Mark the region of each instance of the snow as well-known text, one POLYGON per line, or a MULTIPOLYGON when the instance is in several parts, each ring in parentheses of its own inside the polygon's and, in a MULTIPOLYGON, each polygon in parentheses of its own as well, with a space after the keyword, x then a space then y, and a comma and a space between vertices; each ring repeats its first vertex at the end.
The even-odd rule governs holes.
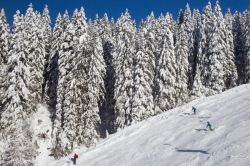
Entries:
POLYGON ((87 38, 87 34, 85 32, 84 34, 80 36, 79 41, 80 44, 84 44, 82 43, 86 42, 87 38))
POLYGON ((4 143, 1 139, 0 141, 0 165, 3 164, 3 161, 1 160, 4 149, 4 143))
MULTIPOLYGON (((179 107, 155 117, 150 118, 142 122, 126 128, 115 134, 111 135, 106 139, 100 141, 95 147, 88 149, 80 149, 78 153, 79 157, 76 165, 94 166, 98 165, 107 166, 150 166, 155 165, 159 166, 174 165, 182 166, 190 165, 194 166, 205 165, 248 165, 250 162, 250 135, 249 131, 250 127, 250 84, 237 87, 221 94, 196 100, 183 106, 179 107), (206 127, 207 120, 215 127, 215 131, 208 131, 206 127), (192 115, 192 106, 196 106, 197 110, 196 115, 192 115)), ((42 165, 55 166, 72 165, 69 159, 73 154, 54 162, 48 161, 42 165)))
POLYGON ((51 134, 50 136, 52 123, 50 117, 50 113, 47 108, 46 105, 40 104, 38 104, 37 109, 38 111, 34 114, 33 115, 31 119, 32 119, 32 123, 31 127, 38 145, 39 146, 38 151, 39 154, 38 155, 36 158, 35 165, 40 166, 45 166, 47 162, 51 162, 55 159, 53 157, 49 157, 50 151, 48 148, 50 147, 51 134), (44 133, 46 137, 45 138, 41 138, 40 139, 39 134, 41 134, 44 133))

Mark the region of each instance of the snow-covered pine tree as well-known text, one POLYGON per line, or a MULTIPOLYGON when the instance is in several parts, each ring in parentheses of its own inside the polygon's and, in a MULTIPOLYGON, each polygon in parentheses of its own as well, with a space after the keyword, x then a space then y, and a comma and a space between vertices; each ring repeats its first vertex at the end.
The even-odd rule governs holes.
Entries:
POLYGON ((5 103, 1 117, 2 116, 0 124, 1 128, 5 130, 4 131, 6 136, 11 136, 8 134, 12 133, 16 126, 15 121, 19 120, 23 120, 27 118, 30 113, 31 115, 32 111, 30 92, 28 85, 30 81, 30 63, 28 57, 27 42, 23 42, 27 40, 25 40, 26 34, 23 28, 24 26, 24 20, 22 14, 20 17, 20 13, 18 10, 14 16, 13 28, 13 32, 10 43, 10 49, 8 55, 7 67, 6 69, 8 74, 5 76, 5 80, 4 85, 8 87, 4 94, 4 103, 5 103))
POLYGON ((235 12, 233 20, 233 34, 234 48, 234 52, 236 64, 238 76, 238 85, 246 83, 246 79, 245 75, 246 71, 247 61, 244 51, 245 40, 244 33, 244 25, 242 17, 242 14, 238 12, 235 12))
POLYGON ((71 18, 71 22, 73 23, 77 23, 77 21, 78 9, 76 8, 73 13, 73 14, 71 18))
POLYGON ((35 111, 37 103, 41 102, 42 94, 42 86, 44 79, 43 75, 44 71, 45 59, 45 41, 43 35, 43 29, 44 29, 41 21, 41 15, 33 10, 32 4, 30 4, 28 8, 24 17, 24 31, 26 36, 24 41, 22 42, 26 43, 28 53, 28 57, 27 57, 30 64, 31 69, 30 76, 30 81, 28 84, 29 89, 31 93, 32 98, 32 102, 31 103, 33 107, 33 111, 35 111))
POLYGON ((57 109, 57 111, 61 110, 63 114, 63 119, 61 119, 62 127, 63 131, 65 134, 69 143, 68 142, 68 147, 65 147, 65 149, 69 149, 71 151, 73 150, 74 140, 76 136, 76 126, 77 110, 78 110, 80 106, 78 101, 76 100, 79 98, 79 94, 81 94, 76 90, 79 90, 75 87, 77 86, 77 79, 73 73, 73 69, 76 64, 76 50, 75 50, 77 46, 77 38, 75 35, 76 30, 74 24, 70 23, 64 34, 65 35, 64 42, 62 46, 65 51, 61 54, 59 65, 60 76, 61 76, 61 72, 64 77, 64 79, 62 76, 59 82, 58 89, 62 87, 62 93, 58 93, 58 98, 61 94, 62 102, 62 108, 61 108, 57 109), (64 81, 60 83, 60 81, 64 81))
POLYGON ((24 28, 25 24, 23 16, 20 16, 20 12, 18 10, 15 16, 14 15, 14 20, 11 40, 10 41, 10 48, 8 54, 8 58, 6 66, 5 80, 4 84, 7 88, 4 94, 4 102, 5 104, 3 108, 0 108, 3 110, 0 121, 0 128, 3 129, 3 139, 7 140, 6 145, 4 152, 3 159, 6 165, 33 165, 32 161, 35 157, 37 155, 35 151, 34 145, 32 141, 32 135, 30 131, 29 126, 24 122, 29 116, 33 112, 31 102, 32 101, 29 89, 28 84, 30 80, 30 63, 28 57, 27 42, 25 42, 26 33, 24 28))
POLYGON ((183 23, 184 19, 184 13, 182 9, 180 9, 178 14, 177 21, 177 25, 179 25, 183 23))
POLYGON ((70 20, 69 15, 67 10, 65 10, 63 17, 62 26, 63 30, 67 30, 66 29, 70 23, 70 20))
POLYGON ((66 98, 65 96, 67 92, 67 87, 70 83, 71 79, 66 77, 69 75, 71 65, 70 61, 74 58, 73 41, 74 34, 75 32, 74 25, 70 22, 69 18, 68 13, 69 12, 65 11, 62 22, 62 26, 63 32, 61 40, 60 50, 59 52, 58 67, 59 73, 58 77, 57 94, 56 108, 54 124, 53 133, 53 143, 52 152, 55 158, 61 157, 71 152, 71 146, 68 139, 67 139, 64 131, 65 119, 65 102, 66 98))
POLYGON ((100 34, 102 41, 103 44, 106 44, 104 43, 112 39, 113 37, 114 27, 112 26, 107 14, 106 12, 103 17, 103 18, 100 19, 100 25, 99 25, 101 29, 99 30, 101 30, 100 34))
POLYGON ((199 97, 204 96, 207 94, 207 89, 206 84, 208 84, 208 80, 207 76, 208 76, 210 72, 208 67, 209 67, 208 53, 209 47, 208 47, 210 39, 211 38, 214 26, 213 19, 214 19, 214 15, 212 11, 212 7, 210 2, 208 2, 208 3, 202 11, 201 19, 200 23, 198 20, 199 33, 198 31, 198 41, 197 54, 196 63, 197 61, 196 69, 196 73, 195 75, 191 93, 192 99, 199 97))
POLYGON ((0 16, 0 64, 5 64, 7 63, 8 55, 7 57, 8 52, 9 40, 10 37, 9 32, 9 28, 6 18, 5 13, 3 9, 1 9, 0 16))
MULTIPOLYGON (((71 29, 72 35, 71 33, 73 43, 72 48, 73 46, 72 59, 67 63, 70 63, 70 70, 66 78, 67 79, 72 80, 68 84, 66 88, 64 110, 65 111, 64 118, 64 131, 66 136, 70 142, 71 145, 70 150, 73 150, 73 148, 76 144, 80 145, 84 145, 88 144, 86 140, 84 140, 85 136, 81 135, 83 133, 87 135, 87 132, 85 127, 90 124, 94 123, 94 119, 83 118, 83 114, 87 111, 84 109, 89 102, 84 101, 86 94, 85 90, 87 85, 86 78, 87 80, 86 73, 86 65, 90 65, 85 60, 86 56, 82 56, 87 53, 86 47, 88 39, 87 26, 85 14, 82 7, 79 12, 76 9, 73 16, 72 22, 69 27, 73 29, 71 29), (84 123, 82 122, 88 121, 88 123, 84 123)), ((88 128, 87 128, 91 130, 95 130, 97 128, 88 128)), ((91 106, 88 110, 94 114, 91 110, 91 106)), ((91 138, 87 138, 91 140, 94 138, 90 137, 91 138)))
POLYGON ((160 45, 157 51, 156 71, 155 82, 155 100, 156 112, 160 112, 165 111, 172 108, 176 105, 176 84, 176 72, 177 68, 176 63, 176 59, 174 51, 174 40, 173 33, 171 30, 172 25, 170 24, 171 22, 171 18, 169 14, 165 16, 161 15, 157 21, 158 21, 157 25, 158 30, 157 31, 157 39, 160 45))
POLYGON ((133 60, 135 53, 135 39, 136 31, 135 22, 131 20, 131 17, 127 9, 121 16, 118 20, 116 26, 116 51, 117 55, 114 57, 115 75, 116 79, 115 86, 115 96, 114 94, 115 102, 115 120, 113 125, 115 129, 122 128, 126 126, 131 124, 132 116, 131 118, 133 84, 133 75, 132 71, 133 69, 133 60))
MULTIPOLYGON (((9 47, 10 37, 9 29, 5 15, 5 13, 3 9, 2 9, 0 13, 0 120, 1 118, 1 113, 3 110, 3 104, 4 106, 3 100, 4 96, 3 95, 7 87, 4 84, 5 76, 6 72, 5 70, 7 62, 8 56, 9 47)), ((1 128, 0 130, 1 132, 1 128)))
POLYGON ((58 63, 60 47, 62 43, 62 35, 64 31, 63 27, 62 26, 62 21, 63 21, 60 13, 59 13, 56 19, 56 22, 53 31, 51 42, 51 46, 49 60, 49 64, 47 69, 48 79, 46 87, 46 92, 48 97, 47 102, 50 110, 52 114, 52 122, 54 122, 55 114, 56 110, 57 94, 57 89, 59 73, 59 67, 58 63))
POLYGON ((208 83, 207 85, 209 89, 209 93, 206 95, 211 95, 222 92, 223 91, 227 88, 229 88, 233 86, 235 86, 235 82, 237 79, 236 67, 234 65, 234 59, 233 48, 232 35, 229 34, 231 30, 229 26, 224 18, 218 1, 217 1, 215 6, 214 17, 214 30, 210 33, 211 37, 208 44, 208 56, 210 73, 208 76, 208 83))
POLYGON ((114 93, 115 77, 113 61, 113 57, 115 56, 115 46, 114 31, 114 27, 108 17, 105 13, 103 17, 100 21, 100 25, 101 29, 100 36, 102 41, 103 55, 105 61, 106 67, 106 76, 104 81, 105 85, 105 99, 101 107, 99 114, 100 114, 101 122, 101 137, 105 137, 106 135, 106 131, 110 132, 108 133, 113 133, 112 127, 112 123, 114 116, 114 93))
MULTIPOLYGON (((59 64, 59 69, 60 71, 58 89, 60 90, 57 97, 61 98, 60 103, 57 103, 56 124, 55 138, 53 151, 55 157, 59 157, 72 151, 75 145, 84 145, 88 147, 95 143, 98 136, 96 130, 100 119, 98 114, 99 110, 99 101, 103 98, 104 90, 104 84, 103 80, 105 71, 101 41, 98 35, 89 36, 87 29, 87 25, 83 7, 79 12, 76 9, 72 21, 68 26, 64 34, 64 42, 62 45, 63 50, 60 55, 59 64)), ((94 31, 95 27, 93 27, 91 32, 94 31)))
POLYGON ((247 43, 247 47, 246 47, 248 59, 248 83, 250 83, 250 20, 249 22, 250 18, 250 9, 248 9, 247 14, 247 19, 248 17, 247 22, 247 26, 246 24, 247 28, 247 37, 248 35, 247 43))
POLYGON ((63 118, 64 114, 63 107, 64 109, 65 92, 66 84, 63 82, 65 82, 67 59, 68 57, 69 59, 68 52, 72 51, 72 49, 69 45, 71 38, 70 40, 71 37, 67 35, 66 30, 69 25, 70 21, 69 18, 68 13, 66 10, 65 12, 62 20, 61 27, 59 23, 58 28, 58 36, 57 40, 59 39, 61 40, 57 41, 58 44, 58 45, 56 43, 55 46, 56 50, 58 46, 60 44, 59 49, 58 56, 58 61, 57 63, 59 72, 57 86, 57 92, 56 111, 56 116, 55 123, 56 127, 54 128, 62 128, 63 126, 63 118), (62 33, 62 34, 59 33, 63 32, 62 33), (69 39, 66 38, 69 37, 69 39))
POLYGON ((194 9, 193 12, 193 27, 194 25, 193 38, 194 41, 193 46, 193 56, 191 56, 189 60, 191 71, 190 69, 190 74, 191 74, 189 78, 190 78, 188 88, 190 90, 189 94, 190 92, 189 96, 193 96, 193 90, 192 90, 194 83, 194 79, 196 74, 197 62, 197 57, 199 49, 200 30, 201 20, 201 16, 198 9, 194 9))
POLYGON ((187 34, 188 48, 188 61, 189 63, 188 68, 189 66, 188 73, 188 94, 190 94, 190 91, 193 83, 194 75, 194 71, 196 63, 196 54, 195 50, 196 44, 195 42, 196 38, 196 25, 198 22, 200 18, 199 11, 195 11, 194 15, 193 17, 188 3, 186 6, 186 8, 184 14, 184 20, 183 24, 185 28, 185 30, 187 34))
POLYGON ((96 143, 99 136, 97 132, 100 123, 99 108, 102 103, 104 98, 105 90, 104 80, 106 71, 105 70, 105 62, 103 56, 103 50, 100 31, 100 24, 97 16, 93 24, 89 24, 88 30, 87 47, 85 51, 85 47, 82 52, 82 56, 84 57, 85 65, 86 69, 85 70, 86 74, 85 79, 85 86, 84 88, 86 91, 82 93, 84 94, 83 99, 83 109, 79 116, 80 117, 79 132, 78 140, 80 144, 84 144, 87 148, 96 143))
POLYGON ((182 104, 180 103, 186 102, 188 101, 188 97, 190 88, 193 81, 193 74, 192 74, 195 61, 194 54, 194 21, 191 14, 191 11, 188 4, 187 3, 185 11, 183 15, 183 20, 181 24, 179 24, 176 34, 176 44, 175 49, 177 64, 181 64, 183 65, 178 65, 177 76, 177 82, 178 86, 177 91, 178 95, 177 99, 177 103, 182 104))
POLYGON ((48 101, 48 95, 47 97, 46 90, 49 88, 47 87, 46 87, 49 75, 48 70, 49 63, 50 57, 51 41, 52 37, 51 26, 51 18, 50 20, 49 10, 47 5, 45 5, 45 7, 43 11, 42 17, 40 21, 41 25, 43 25, 43 35, 45 46, 45 62, 43 74, 44 79, 42 87, 42 100, 46 97, 48 101))
POLYGON ((188 35, 186 31, 185 32, 185 28, 184 24, 181 24, 178 29, 177 34, 175 50, 176 59, 176 63, 179 64, 177 68, 177 73, 176 77, 177 85, 176 89, 177 95, 177 104, 181 104, 188 101, 188 81, 189 81, 188 77, 190 76, 189 73, 189 63, 188 58, 189 60, 189 48, 188 35))
POLYGON ((225 49, 223 44, 224 44, 220 35, 220 30, 217 25, 216 27, 215 25, 215 29, 212 35, 211 40, 209 43, 207 57, 208 55, 209 65, 209 69, 210 73, 208 76, 207 82, 206 86, 208 90, 206 94, 207 96, 216 94, 221 93, 224 89, 225 91, 225 86, 223 78, 224 77, 223 66, 223 59, 225 58, 224 49, 225 49))
POLYGON ((243 13, 242 17, 243 15, 243 20, 244 26, 243 30, 244 42, 244 53, 246 61, 245 74, 245 80, 248 84, 250 81, 250 8, 249 8, 243 13))
POLYGON ((237 85, 238 76, 237 71, 236 65, 235 64, 234 45, 233 37, 232 22, 232 18, 233 20, 231 13, 229 8, 225 16, 225 26, 223 29, 224 33, 224 37, 223 39, 225 43, 226 47, 226 51, 225 55, 226 55, 223 67, 224 73, 224 80, 226 88, 227 89, 231 88, 237 85))
POLYGON ((33 166, 34 164, 34 160, 37 154, 34 144, 32 140, 33 135, 30 129, 30 126, 27 121, 25 121, 21 119, 17 119, 15 122, 15 128, 13 128, 11 135, 7 141, 5 145, 6 147, 4 150, 3 157, 4 165, 9 166, 33 166))
MULTIPOLYGON (((143 26, 141 27, 143 30, 143 32, 140 32, 145 34, 141 37, 143 37, 145 41, 144 49, 142 50, 146 53, 144 54, 148 54, 149 59, 148 60, 148 68, 149 72, 148 75, 149 76, 148 80, 152 89, 153 90, 154 90, 154 80, 156 67, 155 62, 156 64, 157 51, 156 51, 159 47, 159 42, 157 41, 156 30, 157 32, 156 20, 153 12, 151 12, 151 14, 147 17, 143 26)), ((152 90, 153 97, 154 95, 153 91, 152 90)))
MULTIPOLYGON (((149 90, 153 96, 153 101, 155 101, 155 97, 156 97, 154 92, 155 88, 155 82, 156 70, 157 50, 158 50, 160 46, 159 42, 160 43, 157 39, 157 22, 156 20, 153 12, 151 12, 151 13, 146 19, 143 23, 138 31, 140 35, 138 42, 141 41, 141 47, 138 43, 137 49, 137 51, 139 47, 146 55, 144 56, 147 57, 145 62, 147 63, 147 75, 146 73, 147 78, 146 79, 150 86, 151 90, 149 90), (142 39, 145 40, 143 44, 142 39)), ((158 113, 154 108, 151 113, 154 115, 158 113)), ((152 104, 150 102, 149 106, 150 108, 152 104)), ((149 94, 148 94, 149 96, 151 95, 149 94)))
POLYGON ((215 7, 214 13, 212 21, 213 25, 212 26, 213 28, 211 32, 207 36, 208 40, 207 45, 208 43, 207 53, 208 69, 209 73, 208 73, 206 82, 205 84, 209 91, 205 94, 207 95, 213 95, 221 92, 225 89, 224 74, 225 76, 223 68, 226 60, 227 62, 226 55, 227 50, 226 43, 223 39, 225 38, 223 32, 224 30, 225 32, 225 24, 222 12, 218 1, 217 0, 215 7))
POLYGON ((178 25, 177 24, 174 19, 172 14, 167 12, 165 16, 166 17, 168 17, 167 21, 168 27, 169 25, 170 30, 173 34, 173 37, 174 45, 175 47, 176 41, 176 33, 178 25))
POLYGON ((148 33, 144 22, 142 22, 139 31, 138 29, 137 44, 137 52, 134 59, 135 60, 134 75, 134 88, 132 104, 132 123, 135 123, 142 120, 149 118, 149 117, 154 115, 154 106, 153 97, 152 86, 154 75, 153 70, 154 72, 154 54, 151 52, 149 40, 147 40, 145 36, 149 34, 148 33))
POLYGON ((72 21, 72 22, 74 25, 76 30, 75 33, 76 38, 80 39, 77 41, 80 42, 85 42, 83 41, 87 39, 87 27, 86 18, 85 14, 84 9, 82 6, 80 10, 79 13, 77 9, 76 9, 73 14, 72 21))

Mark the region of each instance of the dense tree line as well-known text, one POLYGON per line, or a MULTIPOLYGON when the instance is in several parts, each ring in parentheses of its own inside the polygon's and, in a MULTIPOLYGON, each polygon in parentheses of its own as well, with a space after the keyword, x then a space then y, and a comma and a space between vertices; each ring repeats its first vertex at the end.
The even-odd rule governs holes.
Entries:
POLYGON ((188 4, 184 11, 180 10, 177 20, 173 19, 172 15, 168 13, 157 18, 152 13, 136 27, 136 23, 132 19, 127 9, 116 22, 105 14, 102 18, 97 17, 92 21, 87 19, 83 8, 74 11, 71 18, 66 10, 63 15, 58 14, 53 30, 51 30, 51 22, 47 5, 41 14, 30 5, 25 14, 15 12, 13 24, 10 29, 3 9, 0 14, 0 135, 10 147, 26 146, 22 153, 18 154, 21 150, 17 148, 6 148, 2 159, 11 166, 17 162, 31 165, 35 152, 32 142, 32 134, 26 121, 32 114, 36 112, 38 103, 47 103, 51 115, 51 119, 53 123, 51 151, 56 158, 66 155, 72 151, 75 146, 82 145, 88 147, 95 144, 100 137, 105 137, 107 133, 113 133, 122 128, 180 105, 199 97, 217 94, 238 85, 250 82, 250 8, 242 13, 236 12, 233 16, 229 9, 224 16, 217 1, 214 10, 210 2, 204 7, 201 13, 195 9, 192 13, 188 4), (17 158, 18 161, 12 161, 11 158, 17 158))

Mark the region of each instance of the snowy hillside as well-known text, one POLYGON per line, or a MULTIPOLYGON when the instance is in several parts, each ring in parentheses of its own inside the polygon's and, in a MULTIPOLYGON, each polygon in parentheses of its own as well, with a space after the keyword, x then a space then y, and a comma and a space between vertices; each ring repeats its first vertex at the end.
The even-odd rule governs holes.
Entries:
MULTIPOLYGON (((77 150, 80 157, 78 163, 82 165, 183 165, 201 165, 205 163, 214 165, 229 164, 246 164, 248 159, 247 129, 249 116, 248 103, 249 86, 243 84, 250 83, 250 8, 240 12, 223 11, 218 0, 214 3, 209 2, 200 10, 191 7, 187 4, 184 10, 179 10, 178 14, 160 10, 161 15, 152 13, 143 17, 140 23, 134 20, 128 8, 114 18, 105 14, 92 20, 88 18, 84 8, 74 4, 76 9, 71 14, 66 8, 64 13, 59 12, 55 20, 51 20, 49 8, 46 4, 42 12, 40 4, 37 11, 30 2, 25 12, 23 7, 14 14, 12 24, 8 20, 4 10, 0 9, 0 165, 20 166, 35 165, 45 166, 50 165, 70 165, 73 152, 77 150), (206 130, 207 120, 216 128, 213 133, 206 130), (243 85, 221 95, 215 95, 239 85, 243 85), (193 105, 197 108, 197 114, 193 115, 191 109, 193 105), (190 99, 199 99, 184 106, 190 99), (205 99, 201 99, 202 96, 213 96, 205 99), (112 134, 103 140, 107 133, 112 134), (63 159, 67 154, 72 154, 63 159)), ((241 4, 241 9, 247 7, 241 4)), ((52 11, 53 18, 56 13, 52 11)))
MULTIPOLYGON (((250 85, 242 85, 242 86, 232 89, 219 95, 214 96, 197 100, 183 106, 164 113, 158 116, 150 118, 147 120, 122 130, 97 144, 96 147, 88 150, 85 149, 79 150, 79 159, 76 165, 93 166, 154 166, 176 165, 180 166, 219 165, 249 165, 250 161, 250 85), (206 129, 206 121, 210 121, 215 128, 213 132, 206 129), (197 110, 197 114, 193 115, 191 111, 191 106, 196 106, 197 110)), ((70 165, 69 156, 49 164, 51 166, 57 166, 70 165)))

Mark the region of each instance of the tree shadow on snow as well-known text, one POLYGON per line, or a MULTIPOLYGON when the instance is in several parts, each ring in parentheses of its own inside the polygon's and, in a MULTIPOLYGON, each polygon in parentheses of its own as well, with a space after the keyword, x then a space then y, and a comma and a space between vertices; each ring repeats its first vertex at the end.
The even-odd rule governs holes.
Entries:
POLYGON ((187 117, 185 116, 194 115, 192 113, 184 113, 178 116, 183 117, 187 117))
POLYGON ((171 146, 172 148, 172 145, 167 143, 162 144, 166 146, 171 146))
POLYGON ((192 153, 196 153, 209 154, 207 151, 202 150, 198 150, 186 149, 180 149, 176 148, 176 151, 179 152, 185 152, 192 153))
POLYGON ((185 115, 194 115, 191 113, 182 113, 185 115))
POLYGON ((197 118, 201 119, 207 119, 211 117, 208 116, 202 116, 197 118))
POLYGON ((194 129, 197 131, 209 131, 206 129, 194 129))

